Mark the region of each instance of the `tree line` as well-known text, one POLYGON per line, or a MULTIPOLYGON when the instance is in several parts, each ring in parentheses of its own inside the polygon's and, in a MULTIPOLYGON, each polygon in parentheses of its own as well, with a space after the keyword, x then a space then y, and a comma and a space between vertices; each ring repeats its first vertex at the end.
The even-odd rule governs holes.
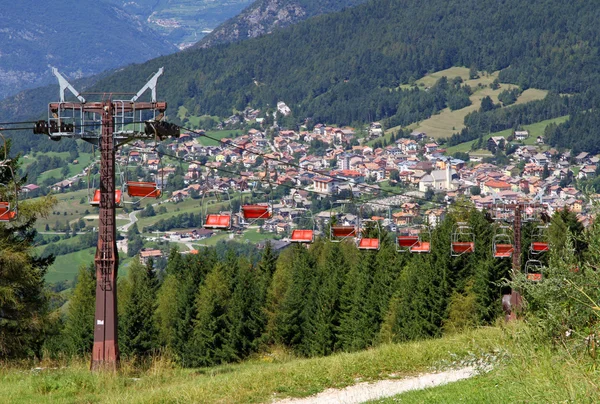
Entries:
MULTIPOLYGON (((393 236, 387 234, 382 241, 382 248, 376 252, 361 252, 351 243, 333 243, 320 239, 309 247, 294 245, 277 255, 268 244, 257 261, 222 245, 220 254, 215 248, 204 248, 196 255, 171 251, 165 273, 159 274, 137 262, 131 266, 127 277, 119 281, 120 345, 124 355, 143 357, 166 348, 182 366, 206 366, 241 360, 274 344, 285 345, 301 356, 327 355, 334 352, 359 350, 386 341, 402 341, 440 336, 443 332, 493 322, 500 313, 501 280, 507 276, 511 263, 491 258, 492 226, 481 212, 464 210, 458 215, 469 222, 478 236, 476 252, 469 256, 450 258, 450 235, 457 216, 451 215, 432 233, 434 249, 430 255, 397 254, 393 236)), ((81 268, 60 338, 73 353, 84 354, 91 349, 95 285, 93 268, 81 268)))

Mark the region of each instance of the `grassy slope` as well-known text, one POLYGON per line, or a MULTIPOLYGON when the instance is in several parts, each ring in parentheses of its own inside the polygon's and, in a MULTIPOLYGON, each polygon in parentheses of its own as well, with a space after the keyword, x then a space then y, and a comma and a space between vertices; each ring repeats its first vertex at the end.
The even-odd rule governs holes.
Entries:
POLYGON ((239 130, 223 130, 221 131, 210 131, 206 132, 206 135, 211 137, 212 139, 210 139, 203 137, 199 137, 198 140, 199 143, 206 146, 216 146, 221 144, 213 139, 215 139, 219 140, 225 138, 231 138, 238 134, 238 135, 243 132, 239 130))
MULTIPOLYGON (((94 262, 94 258, 96 247, 90 248, 67 254, 56 257, 54 264, 50 266, 45 278, 48 283, 53 283, 65 280, 72 281, 76 276, 79 270, 82 265, 86 266, 94 262)), ((119 269, 119 277, 127 275, 127 267, 132 259, 122 253, 120 254, 119 269)))
POLYGON ((597 386, 600 374, 588 358, 580 356, 572 356, 564 350, 555 351, 546 346, 535 345, 528 348, 524 346, 519 347, 505 366, 501 366, 488 373, 469 379, 434 388, 410 392, 390 398, 374 401, 378 403, 453 403, 457 402, 490 403, 510 402, 549 403, 567 402, 576 403, 591 403, 600 401, 600 392, 597 386))
POLYGON ((272 402, 287 397, 302 397, 312 395, 329 388, 340 388, 360 382, 401 378, 448 367, 468 365, 478 358, 487 357, 494 365, 492 372, 471 379, 435 388, 408 393, 378 402, 444 402, 599 402, 600 393, 596 385, 599 372, 585 353, 579 354, 569 353, 564 350, 554 350, 547 345, 535 341, 526 327, 517 324, 506 329, 486 328, 449 336, 440 339, 400 344, 387 344, 361 352, 336 354, 326 358, 298 359, 279 351, 238 364, 204 369, 178 369, 171 367, 165 359, 155 361, 153 367, 147 371, 136 371, 125 361, 120 375, 89 373, 87 361, 66 364, 42 364, 49 369, 37 372, 14 365, 0 368, 0 395, 8 402, 30 403, 103 402, 151 403, 180 402, 225 403, 272 402))
MULTIPOLYGON (((464 118, 468 114, 479 109, 481 105, 481 99, 489 95, 494 103, 499 103, 498 96, 502 91, 515 87, 514 85, 506 84, 502 84, 498 90, 493 90, 488 86, 497 78, 499 71, 488 75, 481 73, 481 78, 469 80, 469 69, 462 67, 453 67, 448 69, 436 72, 428 75, 416 81, 417 86, 425 88, 434 85, 436 81, 445 75, 449 80, 458 76, 475 91, 470 97, 472 105, 459 110, 451 111, 447 108, 443 110, 439 113, 421 122, 408 126, 408 129, 423 131, 429 136, 434 138, 449 137, 453 134, 460 131, 464 126, 464 118)), ((544 98, 548 91, 533 89, 528 89, 521 94, 516 103, 519 104, 544 98)), ((388 133, 399 129, 399 127, 389 128, 388 133)))
MULTIPOLYGON (((522 143, 528 145, 534 145, 537 137, 543 135, 545 129, 549 124, 554 123, 559 124, 564 122, 569 118, 567 116, 546 120, 529 125, 523 125, 523 129, 529 130, 530 136, 522 143)), ((466 142, 450 147, 446 150, 449 155, 457 152, 469 152, 471 149, 471 145, 478 140, 466 142)), ((486 141, 493 136, 502 136, 506 138, 511 135, 512 129, 501 131, 484 136, 484 141, 486 141)))
POLYGON ((141 374, 134 372, 124 363, 124 375, 116 377, 111 374, 89 374, 87 361, 62 368, 40 372, 22 372, 4 367, 0 371, 0 395, 9 402, 55 403, 70 402, 117 402, 140 403, 179 402, 227 403, 268 402, 276 398, 308 396, 330 387, 343 387, 357 382, 415 375, 438 365, 443 362, 468 357, 470 353, 491 353, 508 342, 505 334, 498 328, 487 328, 445 338, 404 344, 388 344, 362 352, 337 354, 326 358, 304 359, 295 359, 288 355, 277 352, 236 365, 225 365, 208 369, 171 369, 158 362, 154 368, 141 374))

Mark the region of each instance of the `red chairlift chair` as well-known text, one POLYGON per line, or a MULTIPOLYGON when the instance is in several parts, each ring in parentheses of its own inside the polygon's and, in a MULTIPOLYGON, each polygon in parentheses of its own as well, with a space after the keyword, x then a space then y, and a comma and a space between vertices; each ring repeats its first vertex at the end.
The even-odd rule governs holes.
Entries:
POLYGON ((16 210, 11 210, 10 202, 0 202, 0 222, 7 222, 15 219, 17 215, 17 214, 16 210))
MULTIPOLYGON (((270 196, 272 195, 272 186, 269 180, 269 190, 267 198, 268 202, 265 203, 247 204, 242 205, 240 209, 244 221, 248 221, 253 222, 257 220, 262 220, 271 219, 273 214, 272 203, 270 200, 270 196)), ((255 183, 254 192, 257 193, 267 193, 263 190, 259 189, 257 183, 255 183)), ((269 176, 268 167, 265 174, 266 178, 270 178, 269 176)))
POLYGON ((396 251, 399 252, 424 253, 431 253, 431 231, 427 226, 421 225, 417 225, 415 226, 401 228, 396 237, 396 251))
POLYGON ((159 198, 162 194, 162 190, 158 186, 156 182, 132 181, 127 181, 125 185, 127 190, 128 197, 151 198, 159 198))
MULTIPOLYGON (((314 223, 314 219, 310 210, 305 211, 310 215, 312 225, 312 229, 302 228, 298 228, 293 230, 291 236, 290 241, 297 243, 313 243, 315 234, 314 223)), ((292 222, 293 224, 293 219, 292 222)))
MULTIPOLYGON (((132 198, 140 198, 139 200, 133 201, 123 201, 126 203, 137 204, 146 198, 151 198, 158 199, 163 195, 162 188, 165 184, 164 177, 164 171, 162 168, 162 160, 157 151, 153 148, 153 152, 158 154, 158 172, 160 175, 160 184, 156 181, 135 181, 129 180, 125 181, 124 186, 128 196, 132 198)), ((132 150, 129 155, 127 164, 129 164, 131 160, 131 153, 135 151, 139 153, 151 153, 146 150, 142 151, 136 150, 132 150)), ((125 176, 128 177, 129 172, 126 168, 125 172, 125 176)))
POLYGON ((454 225, 454 229, 451 238, 451 256, 455 257, 460 256, 467 253, 473 253, 475 250, 475 236, 471 228, 468 224, 463 222, 459 222, 454 225))
POLYGON ((532 241, 530 247, 530 253, 533 255, 538 255, 545 252, 549 251, 549 244, 547 240, 547 226, 538 226, 535 231, 532 235, 532 241))
POLYGON ((497 229, 497 233, 494 235, 492 245, 493 243, 493 256, 496 258, 508 258, 512 257, 514 250, 513 240, 510 234, 510 228, 506 226, 501 226, 497 229))
POLYGON ((525 265, 525 275, 527 280, 535 282, 541 281, 543 279, 542 270, 543 265, 542 265, 541 261, 533 259, 529 259, 525 265))
POLYGON ((272 209, 270 204, 246 204, 241 207, 243 216, 245 220, 271 219, 272 215, 272 209))
MULTIPOLYGON (((100 196, 101 194, 100 189, 96 189, 92 198, 90 201, 90 205, 95 206, 99 206, 100 202, 100 196)), ((115 203, 116 207, 121 207, 122 205, 122 190, 115 190, 115 203)))
POLYGON ((371 219, 363 220, 362 217, 363 206, 361 206, 358 219, 358 231, 357 246, 359 250, 374 250, 376 251, 380 249, 381 239, 381 226, 378 220, 371 219), (377 237, 365 237, 365 230, 364 223, 374 223, 377 237))
POLYGON ((333 223, 333 204, 339 204, 344 207, 348 204, 351 204, 351 202, 347 200, 341 200, 337 201, 331 202, 330 219, 330 242, 340 242, 344 240, 352 238, 356 238, 358 234, 357 227, 352 224, 345 224, 333 223))
POLYGON ((215 191, 207 191, 203 193, 202 204, 205 220, 203 228, 209 229, 230 230, 232 227, 232 213, 231 200, 228 191, 225 191, 228 197, 229 204, 230 208, 230 212, 221 212, 217 214, 211 214, 207 213, 208 209, 207 205, 205 202, 205 196, 206 196, 214 192, 217 196, 217 200, 219 194, 215 191))

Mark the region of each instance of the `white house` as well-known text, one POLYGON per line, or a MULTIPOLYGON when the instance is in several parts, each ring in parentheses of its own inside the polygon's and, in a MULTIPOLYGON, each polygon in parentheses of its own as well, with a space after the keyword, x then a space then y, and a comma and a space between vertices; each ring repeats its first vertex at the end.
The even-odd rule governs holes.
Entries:
POLYGON ((419 182, 419 190, 422 192, 426 192, 430 188, 436 190, 444 190, 448 191, 457 189, 458 185, 456 180, 453 180, 453 176, 456 175, 456 170, 450 168, 450 165, 448 164, 446 170, 434 170, 429 174, 423 176, 419 182))

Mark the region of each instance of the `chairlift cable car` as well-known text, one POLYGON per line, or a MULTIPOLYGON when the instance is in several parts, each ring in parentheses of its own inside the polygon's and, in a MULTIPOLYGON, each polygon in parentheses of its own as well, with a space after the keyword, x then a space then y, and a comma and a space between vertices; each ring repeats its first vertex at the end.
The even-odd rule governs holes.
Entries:
POLYGON ((219 213, 215 214, 208 213, 208 201, 205 200, 206 197, 211 194, 215 194, 218 202, 219 198, 219 193, 214 190, 208 190, 203 192, 201 205, 203 209, 203 217, 205 218, 203 227, 206 229, 210 229, 229 230, 232 228, 232 213, 233 209, 231 203, 231 199, 228 191, 226 189, 227 198, 230 210, 227 212, 220 211, 219 213))
POLYGON ((538 255, 545 252, 549 251, 549 244, 547 240, 547 226, 537 226, 533 234, 532 233, 532 238, 530 246, 530 250, 529 250, 532 255, 538 255))
POLYGON ((524 271, 527 280, 537 282, 543 280, 542 270, 543 266, 542 262, 536 259, 528 259, 526 262, 524 271))
POLYGON ((467 223, 463 222, 457 222, 454 226, 453 231, 451 235, 451 256, 456 257, 460 256, 467 253, 473 253, 475 250, 475 235, 471 227, 467 223))
POLYGON ((271 219, 273 213, 271 197, 272 197, 272 186, 270 182, 270 178, 268 169, 268 165, 266 162, 265 171, 269 187, 269 191, 266 203, 246 204, 242 204, 240 207, 241 215, 244 220, 245 224, 250 225, 258 220, 271 219))
POLYGON ((369 219, 365 220, 362 217, 363 208, 364 204, 360 206, 358 220, 358 225, 357 246, 359 250, 373 250, 377 251, 380 249, 381 241, 381 226, 378 220, 369 219), (377 237, 366 237, 366 230, 363 223, 375 223, 375 226, 377 237))
MULTIPOLYGON (((161 176, 160 184, 155 181, 134 181, 127 179, 124 186, 128 196, 133 198, 134 197, 141 198, 134 201, 124 201, 125 203, 138 204, 145 198, 153 198, 158 199, 163 195, 162 188, 164 185, 164 170, 162 167, 162 160, 159 152, 158 152, 154 146, 153 150, 156 154, 158 158, 158 172, 161 176)), ((158 136, 155 129, 155 146, 157 143, 158 136)), ((128 156, 128 162, 130 158, 128 156)))
MULTIPOLYGON (((88 168, 87 177, 87 186, 88 202, 91 206, 98 207, 100 206, 101 193, 100 189, 95 187, 95 179, 92 175, 92 169, 95 164, 95 150, 92 144, 92 162, 88 168)), ((115 207, 122 207, 123 197, 122 199, 123 192, 121 188, 123 183, 123 176, 120 169, 120 165, 116 164, 116 177, 121 181, 121 187, 118 187, 115 183, 115 207)))
POLYGON ((333 212, 334 204, 339 204, 344 207, 348 204, 351 204, 352 202, 348 200, 339 200, 337 201, 333 201, 330 203, 331 207, 330 214, 330 223, 329 221, 330 229, 330 238, 329 236, 331 242, 340 242, 348 239, 357 237, 357 229, 355 225, 351 224, 338 224, 333 222, 333 212))
POLYGON ((514 250, 513 238, 510 232, 510 228, 507 226, 499 226, 496 230, 496 232, 493 237, 492 243, 493 249, 493 254, 494 258, 508 258, 512 257, 514 250))
MULTIPOLYGON (((315 222, 314 217, 309 209, 302 209, 296 208, 296 210, 305 211, 305 214, 300 216, 300 219, 310 219, 311 224, 310 228, 306 228, 309 226, 301 226, 292 230, 290 241, 297 243, 305 243, 309 244, 314 242, 315 234, 315 222)), ((292 224, 294 223, 292 218, 292 224)))
POLYGON ((410 226, 405 226, 399 227, 396 233, 396 251, 401 253, 405 252, 416 253, 431 253, 431 230, 429 226, 423 225, 412 225, 410 226))

